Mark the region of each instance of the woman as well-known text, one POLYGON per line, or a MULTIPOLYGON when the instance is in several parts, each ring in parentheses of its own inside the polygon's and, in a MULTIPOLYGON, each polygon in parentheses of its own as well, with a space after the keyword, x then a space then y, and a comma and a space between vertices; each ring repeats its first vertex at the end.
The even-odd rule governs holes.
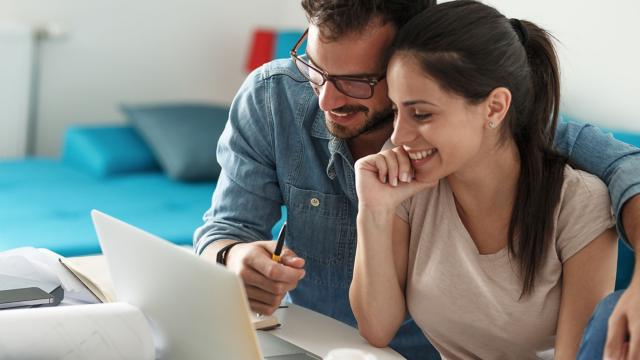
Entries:
POLYGON ((390 95, 396 116, 392 142, 397 147, 363 158, 356 163, 356 183, 359 200, 357 252, 349 298, 362 335, 375 346, 386 346, 409 312, 445 359, 536 359, 554 349, 556 359, 575 359, 583 329, 597 302, 614 288, 616 253, 616 236, 606 187, 597 178, 569 167, 551 148, 558 115, 560 85, 555 50, 546 32, 530 22, 507 19, 493 8, 474 1, 456 1, 440 4, 417 16, 400 31, 392 49, 387 74, 390 95))

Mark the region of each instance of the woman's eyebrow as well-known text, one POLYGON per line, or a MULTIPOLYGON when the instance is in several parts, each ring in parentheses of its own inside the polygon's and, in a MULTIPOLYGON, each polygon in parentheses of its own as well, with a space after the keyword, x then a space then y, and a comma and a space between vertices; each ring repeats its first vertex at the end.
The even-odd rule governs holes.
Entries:
POLYGON ((426 100, 408 100, 401 103, 405 106, 410 106, 420 104, 425 104, 430 105, 435 107, 439 107, 437 105, 433 103, 426 100))

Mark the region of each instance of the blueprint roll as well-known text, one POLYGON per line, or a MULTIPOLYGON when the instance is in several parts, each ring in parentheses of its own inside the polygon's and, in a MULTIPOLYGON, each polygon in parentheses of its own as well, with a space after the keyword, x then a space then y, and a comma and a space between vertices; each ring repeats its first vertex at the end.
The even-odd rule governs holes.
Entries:
POLYGON ((110 303, 104 304, 77 305, 42 308, 0 310, 0 359, 62 359, 69 360, 92 359, 105 360, 110 359, 155 360, 155 350, 150 328, 145 317, 140 310, 126 303, 110 303))

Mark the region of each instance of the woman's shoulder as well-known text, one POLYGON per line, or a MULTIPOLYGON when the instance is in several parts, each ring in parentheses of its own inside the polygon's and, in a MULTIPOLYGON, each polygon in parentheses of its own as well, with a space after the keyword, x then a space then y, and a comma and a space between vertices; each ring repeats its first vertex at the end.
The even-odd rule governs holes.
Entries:
POLYGON ((612 215, 610 199, 606 185, 597 177, 589 173, 566 166, 564 172, 564 181, 562 189, 561 198, 556 217, 556 247, 559 258, 564 262, 602 233, 614 225, 614 219, 612 215))
POLYGON ((590 197, 605 194, 608 196, 608 190, 606 184, 598 177, 585 171, 573 168, 569 165, 566 165, 564 171, 564 178, 562 190, 562 196, 563 201, 572 199, 576 197, 581 197, 586 196, 590 197))

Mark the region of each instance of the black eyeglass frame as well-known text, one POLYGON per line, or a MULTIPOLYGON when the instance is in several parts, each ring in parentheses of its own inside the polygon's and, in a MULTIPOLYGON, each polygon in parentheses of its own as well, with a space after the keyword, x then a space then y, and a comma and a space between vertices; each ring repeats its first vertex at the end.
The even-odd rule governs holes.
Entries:
POLYGON ((374 89, 376 85, 386 77, 386 72, 378 77, 358 77, 350 76, 330 75, 325 71, 314 66, 303 60, 297 53, 298 48, 307 36, 308 32, 308 28, 297 41, 290 52, 290 54, 294 61, 299 61, 322 76, 322 83, 317 83, 296 66, 301 75, 313 84, 317 86, 321 86, 325 85, 327 81, 330 81, 336 88, 339 91, 343 94, 350 97, 363 100, 370 99, 374 94, 374 89), (353 96, 341 89, 337 82, 338 80, 364 83, 370 86, 370 94, 366 97, 353 96))

